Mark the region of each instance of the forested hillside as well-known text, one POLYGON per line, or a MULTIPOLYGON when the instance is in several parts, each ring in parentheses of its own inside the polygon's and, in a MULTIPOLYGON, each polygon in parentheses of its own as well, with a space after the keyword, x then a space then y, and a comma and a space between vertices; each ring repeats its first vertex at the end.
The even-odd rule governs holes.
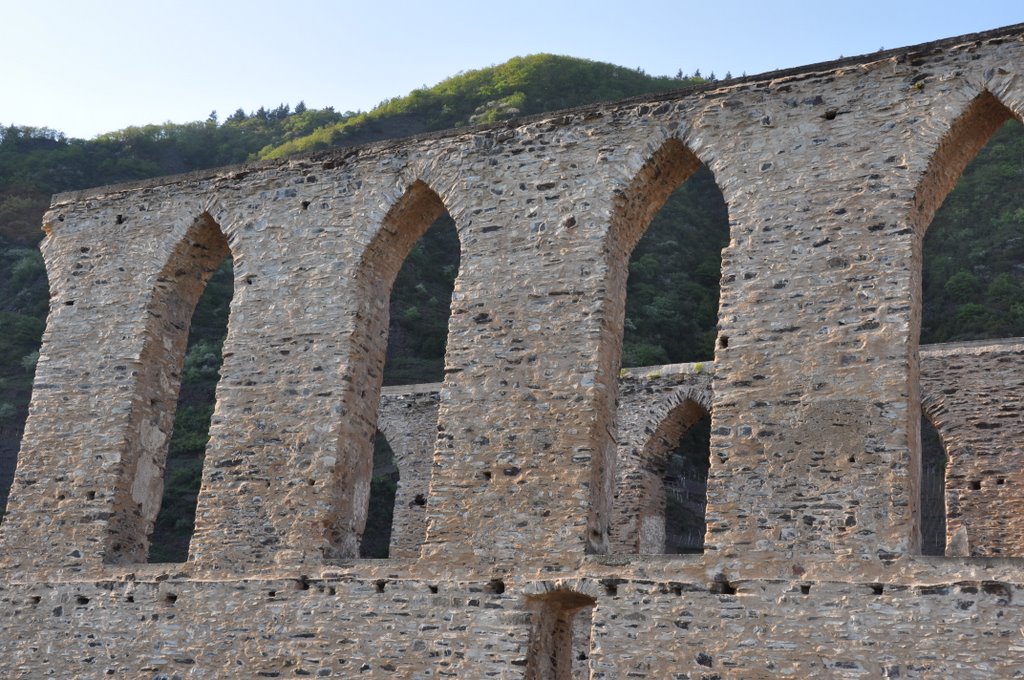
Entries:
POLYGON ((388 100, 369 112, 353 115, 324 126, 313 132, 261 150, 259 158, 281 157, 294 153, 345 145, 351 145, 445 129, 481 124, 602 101, 611 101, 641 94, 678 89, 703 82, 702 78, 652 77, 641 72, 603 63, 545 54, 514 58, 498 66, 461 73, 432 87, 418 89, 405 96, 388 100))
MULTIPOLYGON (((206 121, 129 128, 87 140, 70 139, 50 128, 0 127, 0 505, 4 501, 30 395, 31 382, 48 303, 46 274, 38 250, 41 218, 52 193, 69 190, 480 123, 639 94, 685 87, 703 81, 691 78, 653 78, 635 70, 566 57, 535 55, 457 76, 384 103, 369 112, 340 112, 285 106, 248 113, 240 110, 221 121, 214 112, 206 121)), ((925 245, 923 342, 1024 335, 1024 191, 1024 134, 1019 123, 1006 124, 970 166, 936 218, 925 245)), ((721 249, 728 240, 728 211, 709 171, 701 169, 669 199, 632 255, 627 295, 624 366, 711 359, 715 336, 721 249)), ((179 559, 191 527, 190 505, 194 505, 232 289, 230 262, 226 262, 207 288, 194 316, 167 476, 167 493, 154 559, 179 559)), ((395 283, 385 381, 391 384, 440 380, 451 291, 458 268, 458 240, 449 217, 444 216, 416 243, 395 283)))
POLYGON ((922 339, 926 343, 1016 336, 1024 336, 1024 127, 1014 120, 1004 125, 966 168, 960 180, 935 217, 925 239, 924 258, 922 339))

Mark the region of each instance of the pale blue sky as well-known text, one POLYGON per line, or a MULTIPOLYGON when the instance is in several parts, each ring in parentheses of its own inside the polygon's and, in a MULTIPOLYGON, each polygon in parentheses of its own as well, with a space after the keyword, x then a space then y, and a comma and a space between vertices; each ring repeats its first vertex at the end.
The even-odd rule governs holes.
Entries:
POLYGON ((753 0, 562 2, 556 0, 432 1, 218 0, 0 0, 4 37, 0 44, 0 124, 46 126, 83 138, 133 125, 200 120, 216 109, 222 119, 241 106, 247 111, 304 100, 309 107, 333 106, 338 110, 368 110, 380 101, 441 80, 457 72, 492 65, 518 55, 547 52, 605 61, 663 76, 683 72, 751 74, 871 52, 1024 22, 1023 0, 811 2, 753 0))

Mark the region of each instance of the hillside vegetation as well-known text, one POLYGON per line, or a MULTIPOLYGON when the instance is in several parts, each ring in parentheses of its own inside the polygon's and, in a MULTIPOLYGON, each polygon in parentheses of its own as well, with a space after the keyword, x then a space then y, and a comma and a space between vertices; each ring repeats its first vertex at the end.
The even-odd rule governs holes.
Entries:
POLYGON ((387 100, 369 112, 354 114, 319 128, 314 133, 262 148, 259 158, 272 158, 343 145, 352 145, 446 129, 481 124, 603 101, 610 101, 648 93, 673 90, 704 82, 701 78, 651 77, 641 72, 604 63, 546 54, 514 58, 501 65, 461 73, 432 87, 418 89, 405 96, 387 100))
MULTIPOLYGON (((205 121, 132 127, 89 140, 69 139, 51 128, 0 127, 0 499, 3 503, 25 416, 48 303, 46 273, 36 247, 42 215, 52 193, 130 180, 507 119, 557 109, 684 87, 703 81, 693 78, 659 78, 608 64, 551 55, 536 55, 465 73, 387 101, 367 113, 285 106, 248 113, 238 110, 221 122, 215 112, 205 121)), ((968 168, 933 223, 925 247, 923 343, 1024 334, 1024 196, 1024 132, 1016 121, 1003 127, 968 168)), ((631 256, 622 362, 627 366, 710 359, 713 355, 721 249, 728 240, 728 212, 711 174, 703 167, 668 200, 631 256)), ((208 286, 193 319, 167 475, 167 492, 153 559, 180 559, 188 540, 232 290, 231 268, 228 260, 208 286)), ((394 286, 386 382, 392 384, 440 380, 451 292, 459 263, 458 240, 451 220, 445 214, 413 248, 394 286)), ((394 470, 380 451, 376 485, 393 488, 394 470)))

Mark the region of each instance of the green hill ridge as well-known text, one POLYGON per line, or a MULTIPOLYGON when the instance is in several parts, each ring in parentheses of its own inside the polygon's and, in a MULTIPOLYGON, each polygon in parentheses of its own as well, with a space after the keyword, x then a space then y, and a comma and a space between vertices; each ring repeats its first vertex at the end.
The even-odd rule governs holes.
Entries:
POLYGON ((492 123, 503 120, 603 101, 611 101, 648 93, 674 90, 705 82, 699 78, 651 77, 641 72, 605 63, 548 54, 537 54, 524 57, 516 57, 500 65, 460 73, 433 86, 417 89, 405 96, 386 100, 369 112, 347 115, 342 119, 319 128, 307 135, 263 148, 257 156, 262 159, 274 158, 343 145, 347 146, 453 128, 492 123))

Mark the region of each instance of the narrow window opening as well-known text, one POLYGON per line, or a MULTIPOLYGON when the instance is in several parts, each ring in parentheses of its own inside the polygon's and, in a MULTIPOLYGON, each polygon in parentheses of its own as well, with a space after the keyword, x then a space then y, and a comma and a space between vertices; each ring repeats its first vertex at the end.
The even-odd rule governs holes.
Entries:
POLYGON ((220 376, 223 344, 226 336, 230 305, 233 294, 233 260, 227 256, 210 278, 197 303, 189 325, 189 338, 184 360, 172 434, 168 448, 163 491, 159 512, 155 521, 149 549, 148 563, 174 563, 186 561, 193 531, 206 447, 214 408, 216 386, 220 376))
POLYGON ((1024 206, 1024 192, 1020 191, 1024 172, 1024 125, 1012 118, 1001 125, 970 163, 935 214, 923 240, 921 344, 927 344, 1024 336, 1024 272, 1019 265, 1024 259, 1024 221, 1020 216, 1024 206))
POLYGON ((923 415, 921 421, 921 552, 925 555, 944 555, 946 546, 945 472, 947 461, 945 449, 939 434, 930 419, 923 415))
POLYGON ((360 558, 388 558, 392 538, 396 492, 400 480, 399 471, 395 461, 394 452, 383 434, 378 429, 374 442, 374 458, 366 525, 364 531, 360 547, 360 558))
MULTIPOLYGON (((196 468, 201 470, 209 408, 196 405, 198 393, 211 393, 218 379, 219 344, 232 294, 232 271, 223 263, 231 257, 226 237, 209 214, 203 213, 188 228, 171 252, 155 281, 147 309, 144 343, 133 374, 136 388, 129 417, 127 435, 122 450, 104 560, 113 564, 128 564, 160 560, 185 561, 195 513, 196 468), (207 343, 210 352, 193 351, 192 360, 187 362, 190 332, 194 322, 197 338, 212 337, 207 343), (200 297, 209 287, 210 280, 221 265, 226 268, 197 318, 200 297), (175 425, 176 420, 195 423, 190 435, 175 425), (165 506, 160 532, 155 531, 159 511, 165 506), (192 379, 194 372, 203 375, 199 388, 192 379), (172 440, 175 454, 167 462, 172 440), (188 376, 183 389, 182 374, 188 376), (210 308, 220 306, 220 314, 210 308)), ((200 347, 198 339, 191 347, 200 347)))
MULTIPOLYGON (((728 242, 728 210, 711 172, 705 166, 701 166, 670 194, 651 220, 630 255, 626 288, 625 316, 621 362, 624 367, 649 366, 684 362, 709 361, 714 357, 721 269, 721 250, 728 242)), ((718 339, 720 347, 726 347, 729 341, 723 337, 718 339)))
POLYGON ((592 597, 568 590, 556 590, 530 600, 528 606, 531 612, 531 628, 526 675, 527 680, 571 680, 590 676, 589 662, 595 601, 592 597))
POLYGON ((454 222, 446 210, 433 223, 413 246, 404 260, 393 285, 390 298, 390 317, 384 376, 384 385, 401 385, 440 382, 444 375, 444 362, 453 289, 460 263, 460 245, 454 222))
POLYGON ((684 433, 677 447, 669 454, 664 478, 665 528, 664 554, 690 554, 703 552, 706 529, 705 517, 707 501, 707 482, 710 459, 710 415, 706 415, 684 433))

